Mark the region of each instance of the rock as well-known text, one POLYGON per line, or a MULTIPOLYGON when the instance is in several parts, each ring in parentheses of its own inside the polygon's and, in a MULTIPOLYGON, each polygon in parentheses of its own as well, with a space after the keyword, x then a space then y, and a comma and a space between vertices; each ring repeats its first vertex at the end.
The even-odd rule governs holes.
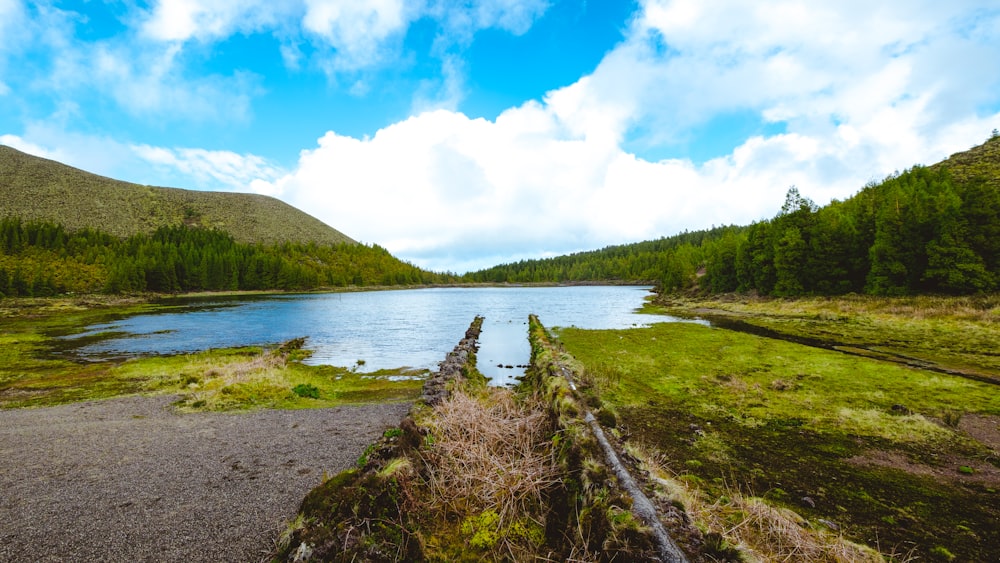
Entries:
POLYGON ((840 531, 840 526, 834 522, 827 520, 823 519, 819 519, 818 522, 825 526, 833 531, 840 531))
POLYGON ((308 543, 302 542, 296 550, 291 561, 294 563, 300 563, 309 560, 313 553, 313 549, 309 545, 308 543))
POLYGON ((815 502, 812 498, 808 496, 805 496, 800 499, 803 505, 808 506, 809 508, 813 508, 817 507, 815 502))

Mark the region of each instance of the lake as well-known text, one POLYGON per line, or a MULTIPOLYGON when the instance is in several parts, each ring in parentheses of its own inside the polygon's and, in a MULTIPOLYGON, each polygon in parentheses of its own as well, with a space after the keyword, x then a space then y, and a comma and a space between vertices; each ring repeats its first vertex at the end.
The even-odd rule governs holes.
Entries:
POLYGON ((362 361, 361 371, 407 367, 433 369, 460 340, 476 314, 485 317, 478 356, 479 369, 497 385, 511 384, 524 370, 518 367, 529 363, 530 349, 527 339, 528 315, 534 312, 547 327, 576 327, 594 329, 624 328, 677 319, 665 316, 636 314, 649 294, 649 287, 619 286, 577 286, 569 287, 513 287, 435 288, 364 292, 205 299, 177 301, 180 306, 167 312, 139 315, 104 324, 88 326, 84 332, 67 338, 69 344, 86 336, 86 343, 70 351, 85 357, 129 357, 141 355, 187 353, 206 349, 275 344, 299 337, 307 337, 306 347, 315 352, 308 363, 351 367, 362 361), (94 335, 107 335, 94 341, 94 335))

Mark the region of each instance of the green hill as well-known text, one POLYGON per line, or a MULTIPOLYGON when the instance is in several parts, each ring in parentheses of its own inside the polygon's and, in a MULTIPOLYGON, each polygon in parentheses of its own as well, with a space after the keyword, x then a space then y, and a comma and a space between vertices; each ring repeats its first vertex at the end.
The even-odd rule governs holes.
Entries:
POLYGON ((271 244, 288 242, 301 243, 315 242, 324 245, 356 242, 313 217, 274 198, 254 194, 210 192, 147 186, 120 181, 97 175, 50 160, 30 155, 0 144, 0 218, 18 217, 26 221, 50 221, 73 231, 89 227, 123 238, 137 234, 151 234, 159 228, 184 225, 219 229, 228 233, 238 242, 271 244))

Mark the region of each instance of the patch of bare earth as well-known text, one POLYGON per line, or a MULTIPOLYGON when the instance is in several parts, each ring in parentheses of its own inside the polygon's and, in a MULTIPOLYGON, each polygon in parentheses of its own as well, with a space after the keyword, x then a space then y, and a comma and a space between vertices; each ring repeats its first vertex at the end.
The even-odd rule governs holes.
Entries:
POLYGON ((977 415, 967 414, 962 416, 958 428, 976 440, 987 446, 1000 456, 1000 416, 986 415, 977 415))
POLYGON ((954 455, 945 456, 939 465, 930 465, 913 460, 901 453, 881 450, 868 450, 862 454, 848 458, 848 463, 864 467, 877 467, 895 469, 914 475, 932 477, 937 481, 967 484, 978 484, 993 488, 1000 487, 1000 468, 985 461, 978 459, 954 455))
POLYGON ((179 414, 169 405, 176 397, 129 397, 35 409, 0 410, 0 561, 103 561, 254 562, 266 557, 286 522, 294 517, 304 495, 321 481, 323 474, 334 474, 353 465, 361 451, 387 428, 398 425, 409 404, 374 404, 314 410, 179 414))

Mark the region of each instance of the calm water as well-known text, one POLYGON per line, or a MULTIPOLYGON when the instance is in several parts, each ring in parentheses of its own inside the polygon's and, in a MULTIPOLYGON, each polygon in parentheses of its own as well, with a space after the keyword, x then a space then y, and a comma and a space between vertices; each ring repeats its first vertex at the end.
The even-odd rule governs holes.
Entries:
POLYGON ((126 356, 190 352, 213 348, 274 344, 304 336, 314 353, 309 363, 350 366, 363 359, 365 371, 404 366, 433 369, 462 337, 476 314, 485 317, 478 356, 480 370, 497 384, 511 383, 524 369, 500 367, 496 364, 517 366, 529 363, 530 349, 527 339, 527 316, 535 312, 547 327, 624 328, 675 318, 635 314, 649 292, 647 287, 585 287, 539 288, 443 288, 312 295, 290 295, 251 299, 205 300, 188 302, 177 312, 141 315, 106 324, 94 325, 72 339, 109 332, 109 337, 82 346, 74 351, 85 356, 126 356))

